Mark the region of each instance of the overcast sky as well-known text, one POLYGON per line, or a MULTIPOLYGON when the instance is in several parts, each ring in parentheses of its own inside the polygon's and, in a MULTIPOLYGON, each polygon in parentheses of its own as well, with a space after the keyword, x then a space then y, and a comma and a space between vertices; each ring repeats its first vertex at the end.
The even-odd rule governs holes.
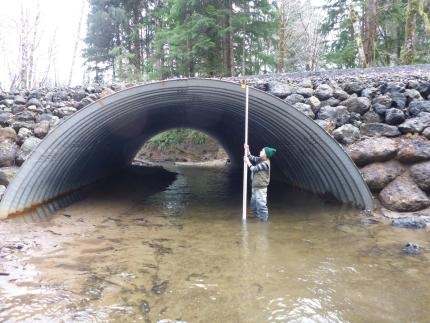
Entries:
POLYGON ((74 45, 77 35, 80 16, 83 2, 85 12, 80 37, 81 41, 78 50, 78 54, 76 59, 72 84, 82 84, 83 78, 83 61, 81 57, 82 45, 82 40, 85 34, 86 24, 86 18, 88 11, 87 0, 0 0, 0 83, 4 89, 8 89, 9 77, 9 72, 18 73, 18 60, 19 26, 21 7, 28 10, 30 18, 33 21, 37 11, 37 4, 39 3, 41 16, 39 25, 40 39, 40 43, 37 49, 35 58, 37 73, 45 73, 48 65, 48 51, 54 41, 54 56, 51 62, 51 79, 55 78, 54 71, 58 81, 62 83, 66 83, 69 77, 71 67, 74 45))
MULTIPOLYGON (((0 0, 0 87, 8 90, 10 81, 10 73, 18 73, 18 64, 19 24, 21 8, 28 10, 31 21, 35 17, 39 3, 41 16, 39 27, 40 39, 35 58, 36 64, 35 68, 38 75, 44 75, 48 66, 49 49, 54 41, 54 56, 50 63, 50 80, 56 80, 61 84, 66 84, 68 80, 72 62, 73 51, 81 13, 82 4, 84 4, 84 19, 79 37, 80 41, 73 74, 72 85, 82 84, 84 75, 83 60, 81 56, 83 41, 86 31, 86 18, 89 10, 87 0, 0 0)), ((311 0, 311 4, 321 6, 326 0, 311 0)))

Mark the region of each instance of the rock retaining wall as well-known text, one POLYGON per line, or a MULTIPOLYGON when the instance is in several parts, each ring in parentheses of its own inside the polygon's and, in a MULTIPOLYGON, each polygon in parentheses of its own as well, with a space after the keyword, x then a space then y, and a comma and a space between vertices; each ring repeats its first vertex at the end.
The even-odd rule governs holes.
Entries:
MULTIPOLYGON (((346 150, 362 172, 371 190, 381 203, 384 214, 392 216, 396 212, 409 212, 426 215, 430 213, 430 64, 421 66, 374 69, 367 69, 312 73, 299 73, 268 75, 249 77, 248 81, 250 85, 278 96, 312 119, 336 139, 346 150)), ((23 92, 19 91, 11 93, 0 92, 0 193, 4 191, 19 167, 38 144, 60 121, 97 99, 121 89, 121 85, 111 86, 92 86, 61 89, 41 89, 23 92)))

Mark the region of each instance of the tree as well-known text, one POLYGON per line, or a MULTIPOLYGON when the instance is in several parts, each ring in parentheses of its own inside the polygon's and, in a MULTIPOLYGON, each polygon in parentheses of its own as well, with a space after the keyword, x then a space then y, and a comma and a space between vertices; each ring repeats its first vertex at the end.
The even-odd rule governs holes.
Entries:
POLYGON ((363 49, 365 57, 365 65, 368 66, 374 65, 375 60, 376 56, 376 42, 377 38, 378 16, 377 12, 378 6, 378 0, 366 0, 365 5, 364 11, 363 28, 363 38, 364 42, 363 45, 363 49))
POLYGON ((69 87, 71 84, 73 73, 76 57, 78 45, 79 45, 80 39, 81 30, 82 22, 84 14, 85 3, 84 0, 82 0, 80 15, 75 42, 74 47, 72 59, 71 67, 69 75, 68 84, 69 87))
POLYGON ((407 8, 405 30, 405 39, 403 57, 403 64, 412 64, 415 62, 416 50, 415 52, 416 44, 416 36, 417 20, 417 16, 420 16, 425 26, 425 30, 427 34, 430 34, 430 24, 429 19, 427 14, 424 10, 424 0, 409 0, 407 8))

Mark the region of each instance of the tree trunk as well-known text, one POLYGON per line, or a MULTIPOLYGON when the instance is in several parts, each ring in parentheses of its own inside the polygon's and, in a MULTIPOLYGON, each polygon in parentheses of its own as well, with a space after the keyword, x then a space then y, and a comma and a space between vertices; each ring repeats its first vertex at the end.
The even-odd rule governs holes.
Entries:
POLYGON ((280 18, 279 39, 279 53, 278 68, 278 72, 281 73, 284 71, 285 60, 286 52, 286 41, 285 37, 286 21, 285 13, 286 5, 286 0, 281 0, 280 14, 280 18))
POLYGON ((141 48, 140 27, 139 25, 140 21, 140 11, 139 7, 135 7, 134 9, 133 7, 133 43, 135 59, 135 73, 138 78, 142 77, 141 76, 142 58, 141 48))
POLYGON ((28 64, 28 10, 24 14, 24 10, 21 6, 21 20, 20 43, 20 87, 23 89, 27 89, 28 73, 28 68, 27 70, 28 64))
POLYGON ((366 65, 369 66, 374 65, 375 58, 376 44, 376 36, 378 23, 377 10, 378 4, 378 0, 367 0, 365 5, 364 20, 364 49, 366 65))
POLYGON ((225 76, 231 76, 234 74, 233 69, 233 37, 231 29, 232 7, 232 0, 225 0, 224 7, 227 13, 224 19, 224 30, 225 30, 223 42, 223 56, 224 64, 225 76))
POLYGON ((80 16, 78 26, 77 33, 75 41, 72 59, 71 67, 69 75, 68 84, 69 87, 71 84, 73 73, 76 57, 78 47, 80 39, 81 28, 84 14, 85 2, 86 1, 82 0, 80 16))
POLYGON ((352 23, 354 35, 354 38, 358 52, 359 66, 364 67, 366 67, 366 59, 364 51, 363 44, 361 36, 360 23, 355 10, 351 1, 349 5, 350 18, 352 23))
POLYGON ((33 87, 35 75, 34 74, 35 67, 34 60, 34 54, 36 49, 38 45, 37 42, 38 32, 40 13, 39 4, 38 6, 33 27, 33 36, 29 45, 30 47, 29 51, 29 55, 28 62, 29 60, 28 73, 28 87, 31 88, 33 87))
POLYGON ((403 64, 409 65, 414 63, 415 57, 415 49, 416 27, 416 19, 418 8, 418 0, 409 0, 407 10, 406 16, 405 35, 405 39, 403 57, 403 64))

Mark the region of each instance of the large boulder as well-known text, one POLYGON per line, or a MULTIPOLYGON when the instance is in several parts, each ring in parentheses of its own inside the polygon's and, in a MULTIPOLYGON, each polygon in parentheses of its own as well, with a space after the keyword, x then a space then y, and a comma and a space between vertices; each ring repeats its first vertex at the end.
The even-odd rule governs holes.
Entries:
POLYGON ((416 88, 420 93, 422 96, 426 98, 427 97, 430 95, 430 82, 428 81, 420 81, 417 87, 416 88))
POLYGON ((404 163, 414 163, 416 162, 430 160, 430 141, 424 138, 417 138, 415 139, 404 139, 400 141, 397 157, 398 160, 404 163))
POLYGON ((7 141, 14 142, 17 140, 17 136, 16 132, 13 128, 9 127, 5 127, 7 128, 0 128, 0 142, 7 141))
POLYGON ((426 194, 421 190, 407 172, 399 176, 390 183, 380 192, 379 196, 380 200, 385 207, 391 210, 401 212, 422 210, 430 205, 430 201, 426 194))
POLYGON ((391 97, 387 95, 382 95, 375 97, 372 101, 372 105, 374 105, 379 104, 384 106, 388 108, 391 107, 392 101, 391 97))
POLYGON ((315 115, 313 111, 312 110, 310 105, 298 102, 299 103, 294 104, 294 106, 297 110, 301 111, 301 112, 309 117, 309 118, 314 119, 315 117, 315 115))
POLYGON ((388 94, 391 97, 392 101, 392 106, 401 109, 403 109, 406 105, 407 98, 406 97, 403 93, 397 92, 392 92, 388 94))
POLYGON ((21 145, 25 140, 33 135, 32 131, 30 129, 26 128, 22 127, 24 128, 20 128, 17 135, 17 142, 21 145))
POLYGON ((14 165, 16 156, 19 147, 13 142, 7 141, 3 141, 5 142, 0 142, 0 167, 6 166, 10 166, 14 165))
POLYGON ((430 139, 430 127, 428 127, 424 129, 422 133, 422 134, 425 138, 430 139))
POLYGON ((301 95, 296 93, 294 93, 286 97, 285 101, 293 105, 296 103, 303 103, 305 100, 304 96, 301 95))
POLYGON ((340 102, 340 100, 336 99, 332 97, 326 100, 321 101, 321 106, 338 106, 340 102))
POLYGON ((383 105, 379 104, 374 104, 372 107, 375 112, 382 117, 385 117, 386 112, 389 108, 383 105))
POLYGON ((49 131, 50 125, 49 121, 45 120, 44 120, 37 124, 36 124, 33 131, 34 131, 34 135, 39 138, 43 138, 47 135, 49 131))
POLYGON ((353 81, 349 82, 346 82, 343 86, 343 90, 350 94, 356 93, 356 94, 360 95, 362 90, 366 87, 365 86, 361 81, 353 81))
POLYGON ((390 125, 398 125, 404 122, 405 120, 405 116, 403 111, 396 108, 389 108, 391 109, 387 109, 385 113, 385 122, 390 125))
POLYGON ((370 110, 365 113, 364 114, 362 117, 363 122, 368 123, 379 123, 383 120, 380 115, 375 112, 376 111, 370 110))
POLYGON ((20 128, 24 128, 33 129, 34 125, 34 123, 32 122, 18 121, 14 121, 11 125, 12 129, 13 128, 18 132, 20 128))
POLYGON ((73 100, 78 101, 80 101, 85 98, 87 94, 86 93, 84 89, 79 89, 75 91, 72 95, 73 100))
POLYGON ((361 96, 366 97, 370 99, 374 98, 378 93, 380 91, 376 88, 374 87, 370 87, 362 90, 361 95, 361 96))
POLYGON ((327 132, 330 133, 332 133, 333 132, 335 128, 335 124, 332 121, 328 120, 316 119, 318 120, 314 120, 315 122, 316 123, 327 132))
POLYGON ((321 106, 321 104, 320 100, 316 97, 314 96, 308 97, 305 101, 306 104, 310 105, 313 112, 316 113, 318 112, 321 106))
POLYGON ((59 117, 55 116, 49 120, 50 131, 52 131, 52 129, 53 129, 60 123, 61 119, 59 117))
POLYGON ((306 87, 299 87, 296 91, 297 94, 301 95, 306 98, 313 96, 314 90, 312 88, 306 87))
POLYGON ((350 124, 346 124, 336 129, 332 132, 333 137, 339 142, 343 144, 351 144, 355 142, 360 139, 360 132, 358 128, 350 124))
POLYGON ((77 109, 73 107, 60 107, 62 108, 55 109, 53 113, 57 116, 61 118, 68 116, 72 114, 77 111, 77 109))
POLYGON ((411 116, 417 116, 422 112, 430 112, 430 101, 417 100, 413 100, 415 101, 410 102, 408 109, 409 112, 411 116))
POLYGON ((406 89, 404 93, 407 99, 407 103, 409 103, 413 100, 423 100, 423 99, 420 93, 415 89, 406 89))
POLYGON ((6 127, 12 124, 13 120, 14 122, 13 114, 9 112, 0 111, 0 126, 6 127))
POLYGON ((367 165, 360 169, 366 182, 371 190, 378 191, 382 189, 389 183, 406 170, 397 160, 391 160, 386 162, 378 162, 367 165))
POLYGON ((15 119, 18 121, 28 122, 32 122, 35 121, 35 113, 30 111, 25 111, 18 113, 15 115, 15 119))
POLYGON ((25 140, 21 146, 21 148, 17 154, 16 159, 17 164, 20 165, 26 160, 33 150, 38 146, 41 141, 41 139, 34 137, 30 137, 25 140))
POLYGON ((374 162, 386 161, 395 157, 397 153, 398 149, 398 144, 394 139, 383 137, 375 137, 373 138, 369 138, 359 142, 353 144, 347 147, 347 151, 350 156, 357 165, 362 166, 374 162))
POLYGON ((33 105, 38 107, 41 106, 41 102, 36 98, 34 97, 30 99, 27 103, 28 107, 29 106, 33 105))
POLYGON ((19 167, 15 166, 10 166, 8 167, 1 167, 0 170, 0 185, 3 185, 8 186, 9 184, 15 176, 19 169, 19 167))
POLYGON ((299 86, 305 88, 313 88, 312 80, 308 78, 303 79, 300 83, 299 86))
MULTIPOLYGON (((274 95, 281 98, 285 98, 293 93, 294 93, 294 87, 290 86, 289 84, 277 82, 273 82, 269 83, 269 92, 274 95)), ((87 97, 83 99, 82 98, 81 103, 85 106, 94 101, 87 97)))
POLYGON ((410 168, 411 175, 415 182, 421 189, 425 191, 429 191, 430 189, 430 161, 426 161, 428 162, 423 162, 412 165, 410 168))
POLYGON ((406 120, 398 126, 399 130, 403 133, 421 133, 426 127, 430 127, 430 113, 425 112, 421 112, 417 117, 414 117, 406 120))
POLYGON ((368 136, 378 136, 391 137, 395 137, 401 135, 401 134, 397 127, 395 126, 390 125, 382 123, 365 123, 360 126, 360 130, 361 134, 368 136))
POLYGON ((343 90, 338 88, 336 88, 333 90, 333 94, 334 98, 339 99, 337 100, 343 101, 349 98, 349 94, 343 90))
POLYGON ((16 104, 21 105, 25 105, 27 102, 27 100, 22 96, 21 95, 17 95, 16 97, 15 95, 14 102, 16 104))
POLYGON ((341 103, 342 105, 347 107, 349 112, 354 112, 358 113, 363 114, 369 110, 371 106, 371 103, 369 99, 365 97, 350 97, 350 98, 346 100, 341 103))
POLYGON ((318 99, 322 100, 326 100, 333 96, 333 90, 329 85, 325 84, 320 84, 315 90, 314 94, 318 99))
POLYGON ((318 113, 318 119, 328 120, 331 121, 338 127, 348 123, 350 116, 350 114, 345 106, 338 106, 334 107, 328 106, 323 106, 325 107, 321 107, 318 113))

